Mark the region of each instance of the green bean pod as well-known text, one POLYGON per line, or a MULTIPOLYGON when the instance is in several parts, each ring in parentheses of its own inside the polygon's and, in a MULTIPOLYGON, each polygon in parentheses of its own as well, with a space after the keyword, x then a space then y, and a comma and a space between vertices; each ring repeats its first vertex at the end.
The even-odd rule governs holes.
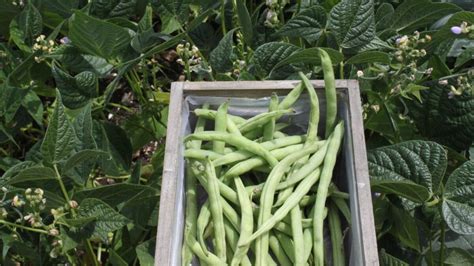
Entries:
POLYGON ((209 203, 207 200, 201 207, 197 220, 197 226, 196 224, 197 230, 197 237, 202 249, 206 256, 209 252, 205 243, 205 236, 204 238, 206 228, 210 222, 211 214, 209 207, 209 203))
MULTIPOLYGON (((286 137, 269 141, 264 142, 260 144, 262 147, 270 151, 280 148, 297 144, 301 143, 306 139, 301 136, 289 136, 291 137, 286 137)), ((255 155, 254 153, 242 150, 240 150, 230 153, 213 160, 213 164, 216 166, 222 166, 220 165, 230 164, 250 158, 255 155)))
POLYGON ((294 109, 287 109, 285 110, 278 110, 257 115, 247 120, 246 122, 239 125, 238 126, 241 133, 244 134, 254 129, 262 127, 273 119, 277 119, 286 114, 289 114, 294 113, 294 109))
POLYGON ((321 266, 325 265, 324 264, 323 230, 324 219, 323 214, 329 186, 332 178, 332 174, 336 161, 338 151, 342 141, 344 130, 343 122, 341 122, 336 126, 332 135, 334 135, 331 139, 325 161, 322 168, 320 181, 318 187, 314 209, 313 228, 314 239, 313 252, 316 265, 321 266))
MULTIPOLYGON (((269 246, 274 254, 278 261, 278 265, 292 265, 292 263, 284 251, 278 239, 275 235, 274 233, 271 233, 269 237, 269 246)), ((264 254, 265 258, 268 258, 267 254, 264 254)))
MULTIPOLYGON (((187 238, 191 237, 195 237, 197 228, 196 229, 197 219, 197 205, 196 180, 194 176, 191 171, 189 164, 187 166, 185 181, 185 195, 186 199, 185 214, 184 237, 187 238)), ((187 245, 183 245, 182 254, 182 265, 187 266, 191 263, 193 256, 191 248, 187 245)))
POLYGON ((186 245, 194 252, 199 259, 208 265, 215 266, 227 265, 227 263, 226 262, 215 255, 209 252, 206 255, 199 244, 196 240, 196 239, 192 237, 187 237, 189 238, 185 238, 186 245))
POLYGON ((320 112, 319 114, 319 102, 318 97, 314 88, 308 78, 301 72, 298 72, 299 76, 301 77, 302 81, 308 92, 308 94, 310 98, 310 110, 308 127, 307 132, 307 142, 311 142, 317 139, 318 128, 320 112))
POLYGON ((293 264, 296 266, 302 266, 305 264, 304 255, 304 238, 303 233, 302 216, 301 211, 298 204, 292 208, 290 213, 291 221, 292 234, 294 246, 294 251, 293 251, 295 259, 293 264))
POLYGON ((325 85, 326 107, 326 129, 325 136, 328 137, 333 131, 336 124, 337 108, 337 99, 335 82, 335 78, 332 63, 330 57, 326 51, 322 49, 318 49, 321 59, 321 63, 323 71, 325 85))
POLYGON ((252 141, 241 136, 236 135, 228 133, 217 132, 209 131, 205 131, 196 133, 189 135, 185 137, 185 141, 193 140, 197 139, 209 141, 223 141, 231 145, 253 153, 264 158, 268 163, 272 167, 278 164, 278 160, 272 156, 268 150, 264 148, 259 144, 252 141))
POLYGON ((236 266, 240 264, 242 260, 249 250, 250 244, 244 245, 239 245, 239 243, 243 243, 247 237, 251 236, 253 229, 253 222, 252 203, 249 196, 246 191, 245 187, 240 178, 235 178, 234 180, 238 195, 241 208, 241 217, 240 235, 237 247, 234 254, 231 264, 236 266))
MULTIPOLYGON (((271 120, 264 125, 263 132, 263 139, 264 141, 268 141, 273 139, 274 132, 275 130, 276 118, 272 118, 271 120)), ((278 100, 279 102, 278 96, 276 93, 272 93, 268 111, 270 112, 278 110, 278 100)))
MULTIPOLYGON (((307 194, 311 187, 319 178, 321 171, 318 167, 317 169, 310 174, 298 185, 295 191, 279 209, 272 215, 267 216, 265 220, 261 223, 256 231, 252 235, 249 239, 249 241, 253 241, 266 233, 273 228, 273 226, 287 216, 291 209, 295 207, 299 202, 303 196, 307 194)), ((261 209, 259 213, 261 213, 265 210, 261 209)), ((262 195, 263 198, 265 192, 263 192, 262 195)), ((262 205, 261 208, 265 208, 262 205)))
MULTIPOLYGON (((302 150, 289 155, 274 167, 268 177, 263 189, 260 199, 260 209, 258 223, 259 227, 263 225, 271 216, 271 210, 274 198, 274 194, 277 186, 284 174, 287 169, 295 162, 301 158, 307 155, 314 153, 319 147, 316 143, 307 147, 302 150)), ((268 253, 268 235, 267 230, 261 237, 256 240, 256 249, 257 265, 266 265, 266 257, 267 256, 263 255, 268 253)))
MULTIPOLYGON (((215 120, 217 113, 218 112, 214 110, 210 110, 202 108, 198 108, 193 111, 194 112, 196 116, 201 117, 212 120, 215 120)), ((241 124, 246 122, 247 120, 238 116, 230 115, 229 113, 228 118, 230 119, 237 125, 241 124)))
POLYGON ((213 222, 215 243, 215 249, 216 255, 220 258, 224 260, 226 259, 226 248, 225 233, 223 213, 222 203, 220 199, 220 194, 219 190, 218 179, 215 172, 215 169, 211 161, 208 159, 205 165, 205 173, 208 181, 208 185, 206 188, 208 194, 209 200, 209 204, 212 218, 213 222))
POLYGON ((304 88, 303 84, 299 83, 290 91, 280 103, 278 107, 279 110, 287 109, 291 107, 297 101, 301 94, 304 89, 304 88))
POLYGON ((304 231, 303 235, 304 241, 304 252, 303 259, 305 262, 308 261, 310 256, 312 252, 313 241, 312 234, 313 236, 312 229, 313 228, 305 228, 304 231))
MULTIPOLYGON (((260 157, 254 157, 238 163, 230 168, 223 176, 223 180, 227 180, 233 177, 242 175, 260 166, 264 166, 266 163, 266 161, 260 157)), ((270 152, 277 160, 281 160, 289 154, 298 151, 300 151, 303 146, 302 144, 298 144, 274 150, 270 152)))
POLYGON ((279 231, 275 230, 272 231, 277 238, 280 243, 280 245, 287 256, 293 265, 295 264, 295 257, 294 248, 294 244, 291 237, 279 231))
POLYGON ((328 213, 329 229, 331 237, 332 250, 333 266, 345 266, 343 238, 341 228, 341 224, 338 212, 336 207, 332 203, 328 209, 328 213))

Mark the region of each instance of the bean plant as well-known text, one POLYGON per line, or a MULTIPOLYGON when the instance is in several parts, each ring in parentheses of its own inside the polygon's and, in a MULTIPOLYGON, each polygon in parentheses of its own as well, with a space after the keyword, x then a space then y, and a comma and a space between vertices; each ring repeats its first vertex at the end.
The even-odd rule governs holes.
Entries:
POLYGON ((284 0, 255 1, 161 0, 0 0, 0 237, 2 265, 100 264, 153 265, 167 119, 168 111, 170 84, 174 81, 300 80, 299 72, 311 79, 323 79, 328 67, 321 64, 321 49, 331 60, 335 79, 356 79, 360 87, 379 256, 382 265, 440 265, 473 264, 474 222, 473 188, 474 93, 473 89, 474 19, 473 6, 469 1, 393 0, 284 0))

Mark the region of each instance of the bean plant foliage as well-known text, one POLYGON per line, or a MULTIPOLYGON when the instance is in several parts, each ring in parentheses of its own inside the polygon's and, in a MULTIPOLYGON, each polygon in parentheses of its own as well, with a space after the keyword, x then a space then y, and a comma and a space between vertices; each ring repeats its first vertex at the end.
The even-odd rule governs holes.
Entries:
POLYGON ((465 1, 433 2, 429 0, 297 0, 246 1, 96 0, 0 0, 0 170, 1 176, 0 226, 1 264, 48 265, 62 263, 96 265, 153 265, 170 84, 178 80, 201 81, 276 80, 297 79, 299 70, 312 79, 323 79, 319 50, 327 51, 332 61, 338 79, 358 79, 360 85, 379 252, 381 265, 456 265, 473 263, 474 227, 474 165, 472 159, 474 132, 473 60, 474 56, 474 8, 465 1))

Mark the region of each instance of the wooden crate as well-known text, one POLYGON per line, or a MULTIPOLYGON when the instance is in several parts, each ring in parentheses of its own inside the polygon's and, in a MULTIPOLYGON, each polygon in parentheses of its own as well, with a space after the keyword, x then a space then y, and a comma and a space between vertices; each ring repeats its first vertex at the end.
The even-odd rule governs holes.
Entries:
MULTIPOLYGON (((280 95, 285 95, 301 81, 248 81, 226 82, 176 82, 172 83, 169 111, 167 135, 162 182, 155 256, 155 266, 172 265, 180 265, 180 261, 184 215, 184 181, 177 178, 184 172, 182 160, 182 127, 183 123, 181 113, 185 104, 184 100, 187 95, 215 97, 213 96, 252 98, 269 97, 273 91, 280 95)), ((336 168, 336 182, 341 190, 350 193, 351 226, 350 236, 345 244, 346 253, 350 253, 347 262, 351 265, 379 265, 369 178, 366 154, 359 87, 356 80, 336 80, 336 85, 338 97, 338 116, 345 121, 345 130, 344 141, 339 162, 336 168)), ((321 109, 321 123, 325 116, 324 81, 313 79, 312 83, 318 93, 321 109)))

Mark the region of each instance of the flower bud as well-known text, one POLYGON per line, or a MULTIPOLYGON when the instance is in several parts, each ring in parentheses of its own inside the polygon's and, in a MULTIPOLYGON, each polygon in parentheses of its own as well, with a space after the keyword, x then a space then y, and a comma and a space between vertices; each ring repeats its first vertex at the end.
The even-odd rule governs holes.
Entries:
POLYGON ((58 236, 59 234, 59 230, 55 228, 53 228, 48 231, 49 235, 54 236, 58 236))
POLYGON ((451 32, 456 35, 460 35, 462 32, 462 31, 461 27, 457 26, 453 26, 452 28, 451 26, 451 32))
POLYGON ((359 78, 364 76, 364 72, 362 70, 358 70, 356 74, 358 76, 356 77, 360 77, 359 78))
POLYGON ((76 209, 78 207, 78 203, 76 201, 72 200, 70 202, 69 200, 69 205, 72 209, 76 209))

